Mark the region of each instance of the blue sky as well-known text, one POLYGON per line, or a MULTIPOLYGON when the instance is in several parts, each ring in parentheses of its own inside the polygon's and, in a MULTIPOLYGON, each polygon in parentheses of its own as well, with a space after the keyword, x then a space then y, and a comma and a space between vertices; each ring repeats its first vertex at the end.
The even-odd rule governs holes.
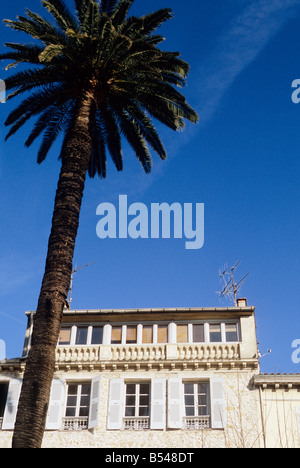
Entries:
MULTIPOLYGON (((230 266, 240 259, 237 279, 250 272, 241 292, 256 309, 257 331, 261 354, 271 347, 272 353, 261 361, 262 372, 300 372, 300 365, 292 364, 292 341, 300 338, 299 314, 300 220, 299 211, 300 189, 300 106, 292 103, 292 82, 300 77, 299 32, 300 28, 300 0, 189 0, 185 2, 177 0, 137 0, 131 13, 140 14, 167 6, 173 9, 175 17, 160 30, 167 38, 163 47, 169 50, 179 50, 192 67, 184 94, 199 113, 200 123, 196 126, 188 125, 184 133, 176 134, 157 125, 168 152, 168 160, 163 162, 154 155, 154 166, 151 176, 145 176, 131 151, 126 146, 124 171, 120 175, 109 163, 107 180, 87 180, 74 262, 78 265, 97 262, 75 276, 73 308, 200 307, 228 306, 229 302, 220 302, 216 293, 220 288, 218 271, 226 263, 230 266), (127 194, 129 203, 140 202, 149 205, 156 202, 205 203, 205 246, 200 250, 185 250, 183 239, 130 239, 100 240, 96 235, 96 209, 99 203, 108 202, 116 204, 120 194, 127 194)), ((0 338, 6 341, 8 357, 19 356, 22 350, 26 323, 24 310, 35 310, 42 277, 59 169, 58 154, 59 146, 55 146, 42 166, 36 164, 37 144, 27 151, 24 147, 26 129, 4 144, 4 121, 9 111, 16 105, 16 101, 0 105, 0 201, 1 216, 0 247, 0 338)), ((13 19, 27 7, 34 11, 41 11, 38 0, 12 0, 1 9, 2 17, 13 19)), ((21 41, 25 38, 0 25, 0 43, 21 41)), ((5 62, 1 66, 0 79, 6 79, 5 62)))

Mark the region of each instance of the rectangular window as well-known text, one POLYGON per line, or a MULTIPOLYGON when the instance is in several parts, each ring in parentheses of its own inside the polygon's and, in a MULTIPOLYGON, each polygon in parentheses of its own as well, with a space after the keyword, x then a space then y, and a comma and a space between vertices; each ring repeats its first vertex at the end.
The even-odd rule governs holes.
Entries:
POLYGON ((157 337, 157 343, 168 343, 168 326, 166 325, 160 325, 158 326, 157 337))
POLYGON ((65 416, 74 418, 83 417, 88 418, 89 415, 90 401, 91 385, 87 383, 75 384, 68 384, 68 391, 67 398, 66 411, 65 416))
POLYGON ((149 326, 143 326, 143 330, 142 341, 143 344, 149 344, 153 343, 153 326, 151 325, 149 326))
POLYGON ((91 343, 92 345, 96 345, 99 344, 99 345, 103 343, 103 326, 95 326, 97 327, 93 327, 92 334, 91 343))
POLYGON ((238 329, 237 324, 225 324, 226 338, 226 342, 237 342, 238 340, 238 329))
POLYGON ((63 346, 64 345, 70 345, 71 337, 71 327, 65 327, 60 330, 59 341, 59 345, 63 346))
POLYGON ((7 383, 1 383, 0 386, 0 418, 3 418, 6 405, 9 384, 7 383))
POLYGON ((184 392, 185 414, 186 417, 194 417, 209 416, 209 389, 208 383, 202 382, 195 383, 184 383, 184 392))
POLYGON ((188 325, 177 325, 177 343, 187 343, 188 341, 188 325))
POLYGON ((221 324, 210 324, 210 341, 211 343, 218 342, 222 342, 221 329, 221 324))
POLYGON ((88 328, 89 327, 77 327, 76 339, 75 344, 78 345, 85 345, 87 344, 88 328))
POLYGON ((144 417, 150 417, 150 384, 146 383, 127 383, 126 386, 126 392, 125 413, 125 417, 133 418, 144 417))
POLYGON ((127 326, 126 337, 126 344, 136 344, 137 342, 137 326, 127 326))
POLYGON ((205 340, 204 335, 204 324, 194 324, 193 327, 193 343, 204 343, 205 340))
POLYGON ((111 344, 121 344, 122 342, 122 327, 120 326, 114 326, 112 327, 111 344))

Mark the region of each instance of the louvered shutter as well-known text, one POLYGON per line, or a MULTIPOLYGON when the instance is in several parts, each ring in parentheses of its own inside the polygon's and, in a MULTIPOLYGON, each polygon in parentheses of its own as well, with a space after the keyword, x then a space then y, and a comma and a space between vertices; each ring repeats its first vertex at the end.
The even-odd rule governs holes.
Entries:
POLYGON ((181 429, 183 422, 183 414, 182 407, 183 409, 182 388, 182 380, 177 378, 170 378, 168 381, 168 428, 177 429, 181 429))
POLYGON ((2 427, 2 430, 13 430, 14 428, 17 412, 18 405, 21 389, 22 383, 22 379, 11 379, 9 383, 9 387, 4 415, 2 427))
POLYGON ((219 378, 212 378, 210 381, 211 406, 211 422, 212 428, 217 429, 224 429, 226 426, 226 406, 224 390, 224 383, 223 379, 219 378))
POLYGON ((107 425, 107 429, 112 430, 116 430, 121 429, 122 423, 123 406, 124 402, 123 403, 124 387, 124 383, 123 379, 112 379, 110 383, 110 388, 109 403, 107 425))
POLYGON ((166 411, 166 381, 162 379, 152 379, 151 384, 151 412, 150 425, 151 429, 156 430, 161 430, 165 429, 166 411))
POLYGON ((50 397, 50 401, 46 424, 46 430, 59 430, 61 426, 62 411, 64 394, 65 392, 65 384, 64 380, 54 379, 52 385, 50 397))
POLYGON ((99 414, 100 397, 101 385, 101 376, 94 378, 92 381, 91 391, 90 410, 89 416, 88 429, 90 429, 94 428, 98 426, 99 414))

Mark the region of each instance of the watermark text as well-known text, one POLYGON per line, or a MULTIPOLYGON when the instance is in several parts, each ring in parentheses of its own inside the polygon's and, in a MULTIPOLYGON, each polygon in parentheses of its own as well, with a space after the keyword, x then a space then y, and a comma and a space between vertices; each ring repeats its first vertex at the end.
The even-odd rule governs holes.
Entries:
POLYGON ((293 341, 292 346, 295 350, 292 354, 292 362, 295 364, 300 364, 300 339, 297 339, 293 341))
POLYGON ((204 203, 196 203, 193 207, 193 203, 175 203, 171 204, 165 203, 151 203, 150 209, 143 203, 134 203, 128 206, 128 200, 127 195, 119 195, 119 204, 117 208, 111 203, 102 203, 98 205, 96 213, 100 218, 96 228, 97 236, 101 239, 126 239, 129 237, 132 239, 169 239, 172 237, 175 239, 186 239, 185 245, 185 249, 190 250, 197 250, 202 248, 204 244, 204 203))

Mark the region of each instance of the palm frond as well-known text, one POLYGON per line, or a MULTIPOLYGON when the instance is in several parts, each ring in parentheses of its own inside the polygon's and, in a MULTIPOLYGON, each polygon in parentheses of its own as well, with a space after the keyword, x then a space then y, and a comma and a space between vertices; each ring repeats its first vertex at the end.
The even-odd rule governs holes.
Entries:
POLYGON ((122 24, 125 20, 127 16, 131 6, 133 4, 134 0, 120 0, 119 4, 117 8, 114 12, 111 17, 113 22, 115 26, 122 24))
POLYGON ((14 60, 14 63, 7 66, 6 70, 19 64, 20 63, 25 63, 38 64, 40 63, 39 58, 40 53, 42 52, 44 48, 40 46, 36 45, 28 44, 28 45, 9 43, 5 43, 5 46, 10 48, 15 51, 10 51, 5 54, 0 54, 0 60, 14 60))
POLYGON ((100 10, 102 14, 104 13, 110 16, 113 14, 119 2, 119 0, 100 0, 99 2, 100 6, 100 10))
POLYGON ((54 18, 59 27, 66 31, 69 29, 71 29, 76 32, 78 31, 78 24, 75 18, 68 8, 63 0, 42 0, 43 5, 54 18))
POLYGON ((106 145, 108 149, 117 170, 122 172, 123 166, 123 155, 122 151, 121 138, 118 125, 114 113, 110 107, 106 106, 102 106, 98 111, 99 117, 98 117, 102 126, 103 131, 103 135, 105 139, 106 145))
POLYGON ((171 9, 167 8, 163 8, 152 13, 146 15, 142 17, 143 25, 143 35, 145 36, 149 35, 155 31, 157 29, 164 23, 169 20, 173 18, 173 13, 171 9))
POLYGON ((152 168, 152 161, 150 153, 145 140, 140 131, 134 120, 124 109, 120 109, 117 115, 119 126, 123 134, 135 153, 143 168, 146 173, 150 173, 152 168))
POLYGON ((46 127, 42 143, 39 149, 38 154, 37 161, 40 165, 46 158, 49 151, 59 135, 64 129, 66 131, 67 125, 72 117, 70 110, 74 103, 69 103, 64 106, 58 109, 52 116, 49 120, 46 127))
POLYGON ((97 173, 102 179, 106 178, 106 146, 105 139, 103 133, 102 125, 99 117, 98 119, 97 115, 93 121, 91 131, 92 143, 90 163, 88 168, 89 176, 94 178, 97 173))

